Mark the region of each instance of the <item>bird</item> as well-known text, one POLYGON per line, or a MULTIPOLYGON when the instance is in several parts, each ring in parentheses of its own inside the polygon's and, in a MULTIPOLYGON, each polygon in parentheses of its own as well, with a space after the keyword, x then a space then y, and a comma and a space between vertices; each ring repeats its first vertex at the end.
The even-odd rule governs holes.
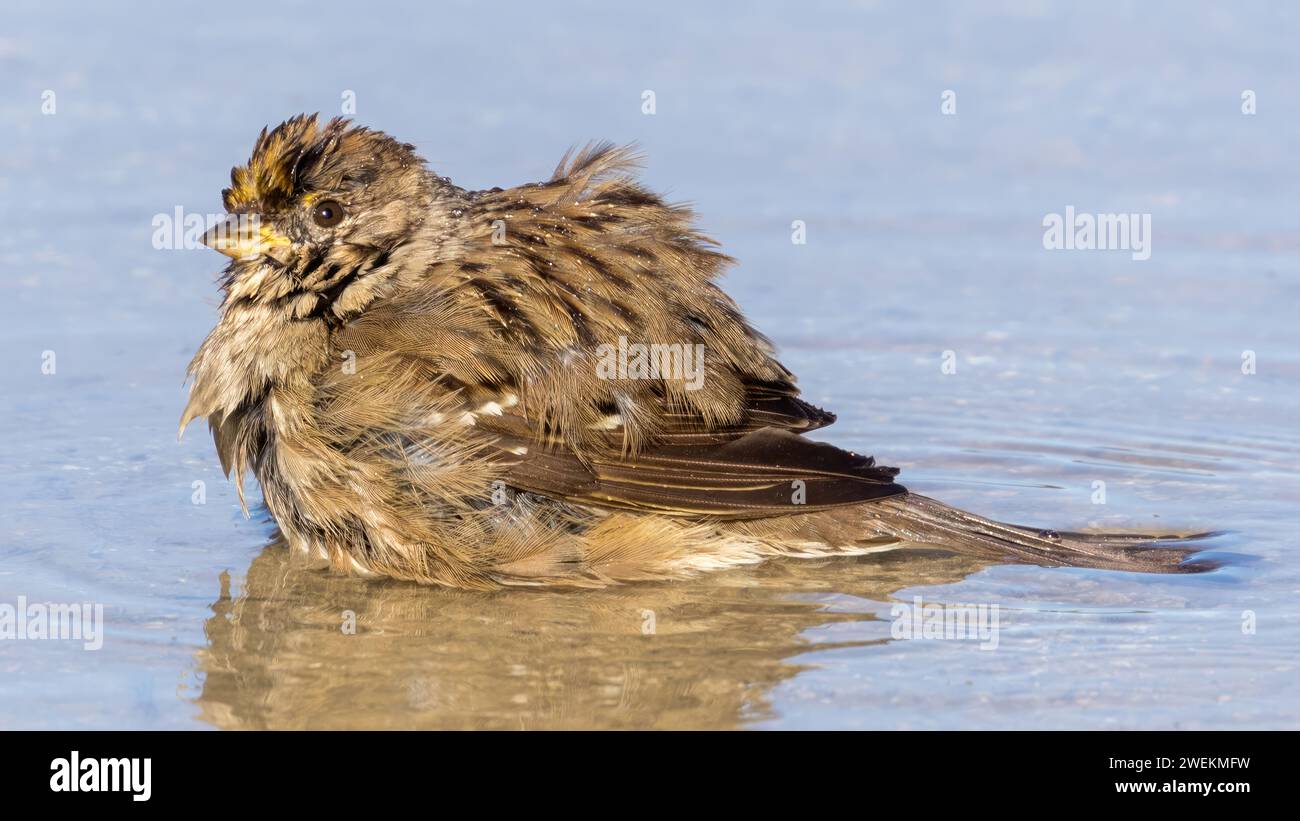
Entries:
POLYGON ((807 436, 837 417, 801 398, 796 378, 717 280, 733 262, 698 226, 689 206, 668 202, 637 180, 642 159, 636 148, 598 141, 566 153, 549 180, 513 187, 470 191, 435 173, 410 144, 342 118, 300 114, 259 135, 247 164, 235 167, 222 197, 225 212, 201 241, 231 259, 220 278, 219 318, 189 364, 190 391, 179 429, 206 418, 224 473, 233 479, 246 515, 245 474, 256 476, 265 505, 290 547, 343 573, 475 590, 527 587, 583 588, 678 579, 781 557, 854 556, 921 544, 997 561, 1152 572, 1190 572, 1206 568, 1169 541, 1186 536, 1067 532, 1000 523, 906 490, 893 467, 807 436))

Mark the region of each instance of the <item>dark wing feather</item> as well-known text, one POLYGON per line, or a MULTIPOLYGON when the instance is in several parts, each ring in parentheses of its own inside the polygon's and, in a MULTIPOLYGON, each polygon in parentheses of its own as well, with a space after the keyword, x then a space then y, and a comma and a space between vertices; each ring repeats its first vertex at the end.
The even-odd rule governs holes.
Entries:
POLYGON ((709 444, 766 428, 774 428, 796 432, 806 432, 822 428, 833 423, 837 416, 799 398, 797 388, 789 382, 754 382, 746 385, 746 417, 742 423, 723 430, 710 430, 698 414, 683 410, 665 410, 660 414, 666 425, 658 437, 660 442, 673 445, 709 444))
POLYGON ((735 520, 785 515, 868 501, 904 493, 904 488, 893 481, 898 469, 876 465, 874 460, 773 427, 737 432, 733 430, 696 431, 690 444, 668 443, 627 455, 617 447, 618 431, 610 432, 609 448, 578 455, 558 440, 540 441, 523 418, 510 415, 480 418, 480 427, 495 434, 499 457, 509 464, 503 480, 519 489, 571 502, 607 508, 630 509, 673 516, 708 516, 735 520))

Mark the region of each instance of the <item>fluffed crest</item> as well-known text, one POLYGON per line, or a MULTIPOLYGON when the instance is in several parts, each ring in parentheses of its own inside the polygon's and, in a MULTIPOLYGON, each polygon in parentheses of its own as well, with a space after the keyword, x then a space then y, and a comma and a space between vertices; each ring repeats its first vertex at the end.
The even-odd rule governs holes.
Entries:
POLYGON ((222 191, 223 204, 229 212, 259 210, 274 211, 285 206, 305 191, 312 177, 330 175, 331 170, 344 158, 370 155, 391 157, 401 165, 421 162, 411 145, 399 142, 384 134, 364 127, 352 125, 350 120, 342 117, 332 118, 322 126, 318 114, 299 114, 270 129, 263 127, 247 164, 231 170, 231 187, 222 191))

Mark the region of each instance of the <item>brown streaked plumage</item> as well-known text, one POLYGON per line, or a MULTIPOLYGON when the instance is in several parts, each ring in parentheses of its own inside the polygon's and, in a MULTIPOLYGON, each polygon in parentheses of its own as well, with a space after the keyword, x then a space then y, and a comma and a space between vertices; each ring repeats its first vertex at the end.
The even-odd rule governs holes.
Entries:
POLYGON ((1153 537, 1062 534, 995 523, 910 493, 893 481, 898 470, 801 436, 835 419, 800 399, 793 378, 714 280, 730 260, 694 227, 690 210, 664 202, 633 179, 634 155, 602 143, 565 158, 546 183, 469 192, 428 171, 411 146, 343 121, 299 116, 260 136, 247 166, 235 169, 223 199, 232 219, 204 240, 234 258, 225 273, 220 320, 189 366, 194 382, 182 423, 208 418, 224 468, 239 481, 251 469, 289 544, 345 570, 468 588, 547 584, 597 586, 619 581, 672 578, 781 555, 855 554, 915 543, 942 546, 989 558, 1158 571, 1188 570, 1185 548, 1136 548, 1153 537), (702 349, 698 374, 609 371, 609 351, 629 343, 702 349))

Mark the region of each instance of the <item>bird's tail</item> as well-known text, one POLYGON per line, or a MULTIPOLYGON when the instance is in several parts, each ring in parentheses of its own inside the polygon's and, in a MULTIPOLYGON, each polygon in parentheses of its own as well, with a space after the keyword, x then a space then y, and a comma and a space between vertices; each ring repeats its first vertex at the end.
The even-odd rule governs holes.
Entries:
POLYGON ((1012 560, 1044 566, 1070 566, 1157 573, 1185 573, 1209 570, 1218 565, 1209 561, 1188 561, 1195 548, 1171 543, 1188 541, 1213 535, 1209 533, 1154 535, 1063 532, 996 522, 917 494, 910 493, 878 503, 882 508, 893 508, 887 514, 883 509, 877 525, 889 534, 906 542, 945 548, 969 555, 1001 561, 1012 560))

